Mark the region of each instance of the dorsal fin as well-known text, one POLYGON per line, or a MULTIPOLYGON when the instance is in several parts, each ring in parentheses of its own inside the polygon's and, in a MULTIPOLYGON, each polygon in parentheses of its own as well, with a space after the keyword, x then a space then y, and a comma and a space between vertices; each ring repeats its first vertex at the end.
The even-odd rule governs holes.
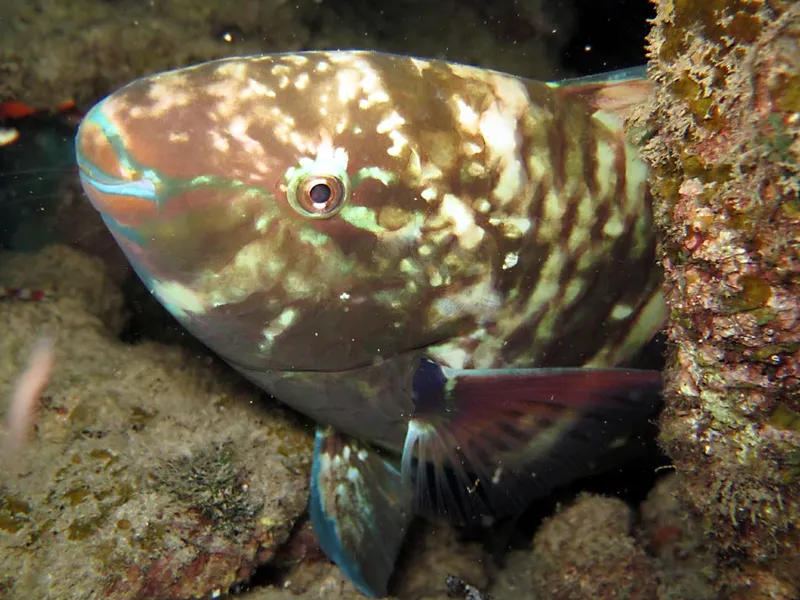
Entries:
POLYGON ((614 114, 623 123, 633 109, 647 101, 653 91, 653 84, 647 77, 646 67, 640 66, 611 72, 548 83, 550 87, 557 89, 558 93, 568 96, 579 96, 595 110, 614 114))

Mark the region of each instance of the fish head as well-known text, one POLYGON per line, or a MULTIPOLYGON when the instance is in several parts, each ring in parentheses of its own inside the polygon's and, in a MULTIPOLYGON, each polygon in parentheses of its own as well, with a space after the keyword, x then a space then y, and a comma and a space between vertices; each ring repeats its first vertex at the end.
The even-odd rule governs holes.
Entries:
MULTIPOLYGON (((433 343, 462 331, 475 314, 464 315, 445 292, 454 281, 484 282, 490 248, 464 240, 475 231, 471 207, 463 203, 462 140, 454 115, 452 89, 457 77, 443 66, 404 57, 355 52, 316 52, 224 59, 137 80, 97 104, 82 121, 76 143, 82 185, 137 272, 156 298, 189 330, 229 361, 249 369, 288 370, 346 370, 433 343), (442 204, 449 202, 448 217, 442 215, 442 204)), ((489 179, 478 173, 470 177, 471 197, 480 196, 489 179)), ((483 311, 480 293, 471 313, 483 311)))

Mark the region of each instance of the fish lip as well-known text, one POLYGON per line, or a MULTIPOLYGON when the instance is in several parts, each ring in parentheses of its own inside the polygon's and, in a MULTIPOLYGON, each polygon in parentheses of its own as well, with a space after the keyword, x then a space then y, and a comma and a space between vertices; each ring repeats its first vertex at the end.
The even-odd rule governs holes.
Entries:
POLYGON ((81 180, 83 184, 90 186, 102 193, 117 196, 129 196, 152 201, 157 200, 157 193, 156 182, 146 176, 146 171, 138 177, 130 179, 110 174, 97 166, 81 151, 81 139, 86 127, 90 124, 100 130, 107 143, 117 156, 117 160, 122 164, 128 164, 132 162, 124 141, 124 137, 113 122, 106 116, 105 107, 109 98, 105 98, 92 107, 85 116, 76 136, 75 154, 81 180))
POLYGON ((146 177, 129 180, 114 177, 107 174, 79 159, 80 177, 83 183, 103 193, 118 196, 130 196, 147 200, 155 201, 157 197, 156 183, 146 177))

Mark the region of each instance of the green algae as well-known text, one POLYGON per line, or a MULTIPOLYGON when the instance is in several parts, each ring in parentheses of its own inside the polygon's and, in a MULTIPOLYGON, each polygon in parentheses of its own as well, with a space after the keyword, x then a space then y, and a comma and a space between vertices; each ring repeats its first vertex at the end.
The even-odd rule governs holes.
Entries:
POLYGON ((68 527, 68 539, 74 541, 81 541, 86 539, 98 531, 105 519, 101 516, 96 517, 79 519, 73 520, 68 527))
POLYGON ((76 506, 84 502, 84 500, 92 495, 92 493, 85 485, 80 487, 71 489, 66 491, 64 495, 70 506, 76 506))
POLYGON ((11 495, 9 495, 0 497, 0 510, 6 511, 12 514, 16 514, 29 515, 31 511, 31 506, 27 503, 11 495))
POLYGON ((133 407, 131 418, 134 430, 140 431, 156 417, 160 412, 156 410, 148 411, 140 407, 133 407))
POLYGON ((83 403, 75 407, 70 413, 67 420, 74 429, 81 430, 97 422, 98 412, 97 408, 83 403))
POLYGON ((800 112, 800 75, 795 74, 787 78, 786 82, 780 88, 777 95, 777 102, 781 110, 790 113, 800 112))
POLYGON ((755 350, 752 355, 752 358, 757 361, 768 362, 772 362, 774 357, 781 354, 792 354, 800 348, 800 343, 783 343, 779 344, 771 344, 763 346, 755 350))
POLYGON ((77 488, 73 491, 67 493, 70 502, 74 502, 73 506, 81 503, 91 496, 98 502, 97 514, 90 517, 82 517, 74 519, 68 527, 68 539, 75 541, 82 541, 98 532, 116 509, 128 502, 134 494, 134 487, 126 482, 114 487, 92 492, 87 488, 77 488))
POLYGON ((710 166, 706 165, 700 157, 694 154, 682 153, 682 164, 685 175, 690 178, 697 178, 706 183, 725 183, 731 179, 733 169, 730 164, 725 164, 710 166))
POLYGON ((170 529, 166 523, 152 521, 147 523, 143 531, 138 535, 133 538, 133 542, 138 546, 149 553, 153 553, 159 551, 163 546, 163 541, 169 534, 170 529))
POLYGON ((115 456, 110 450, 104 449, 94 449, 89 452, 89 456, 94 459, 103 460, 109 460, 115 458, 115 456))
POLYGON ((28 523, 27 519, 11 514, 0 514, 0 530, 10 534, 16 533, 24 527, 28 523))
POLYGON ((11 534, 16 533, 25 527, 30 521, 29 515, 32 509, 29 504, 12 495, 4 495, 0 497, 0 531, 11 534))
POLYGON ((790 408, 784 404, 779 404, 767 420, 769 424, 778 429, 789 431, 800 432, 800 412, 797 411, 790 408))
POLYGON ((738 292, 733 294, 722 300, 724 310, 730 314, 749 311, 763 307, 770 301, 772 294, 772 290, 770 284, 761 277, 754 275, 743 275, 738 278, 737 283, 742 289, 738 292))
POLYGON ((231 442, 203 448, 187 456, 183 456, 167 461, 154 475, 173 495, 210 521, 221 524, 224 534, 231 538, 237 537, 243 528, 251 528, 255 517, 264 505, 256 502, 250 496, 246 482, 246 473, 237 467, 231 442))
POLYGON ((757 37, 761 28, 759 20, 756 16, 761 5, 747 0, 674 0, 674 26, 667 29, 669 44, 662 48, 661 58, 670 60, 688 50, 688 44, 698 28, 702 38, 719 45, 722 51, 740 44, 752 43, 757 37), (733 17, 728 20, 723 17, 733 17))

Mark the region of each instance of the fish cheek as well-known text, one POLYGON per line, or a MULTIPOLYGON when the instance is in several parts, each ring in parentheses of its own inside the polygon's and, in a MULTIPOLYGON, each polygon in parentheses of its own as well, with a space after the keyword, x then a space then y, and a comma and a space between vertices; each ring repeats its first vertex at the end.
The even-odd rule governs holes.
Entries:
POLYGON ((144 242, 144 250, 175 273, 197 272, 201 270, 218 271, 231 262, 242 248, 260 237, 255 223, 263 213, 262 207, 267 198, 243 198, 240 194, 223 189, 201 188, 182 192, 170 198, 169 205, 154 218, 140 226, 139 231, 144 242))

